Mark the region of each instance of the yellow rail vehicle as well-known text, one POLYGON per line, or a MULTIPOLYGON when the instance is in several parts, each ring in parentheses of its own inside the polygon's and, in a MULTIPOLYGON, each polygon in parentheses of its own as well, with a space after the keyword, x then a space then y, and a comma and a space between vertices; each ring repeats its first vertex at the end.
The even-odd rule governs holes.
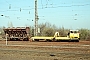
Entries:
POLYGON ((80 39, 78 30, 70 30, 70 33, 69 38, 74 39, 80 39))
POLYGON ((55 35, 52 37, 31 37, 31 40, 34 41, 41 41, 39 40, 44 41, 42 40, 47 41, 74 41, 79 42, 80 39, 78 30, 70 30, 67 35, 66 37, 60 37, 59 32, 55 32, 55 35))

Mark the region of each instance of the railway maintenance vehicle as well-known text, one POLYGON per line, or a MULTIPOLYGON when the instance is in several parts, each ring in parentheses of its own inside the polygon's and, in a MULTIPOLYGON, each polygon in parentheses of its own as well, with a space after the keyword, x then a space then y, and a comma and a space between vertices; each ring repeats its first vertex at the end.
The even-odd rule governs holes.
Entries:
POLYGON ((58 34, 61 34, 59 32, 55 32, 55 35, 52 37, 37 37, 39 36, 31 37, 32 42, 33 41, 44 41, 42 40, 47 41, 72 41, 79 42, 80 38, 79 35, 79 31, 77 30, 70 30, 67 35, 66 37, 62 37, 58 34))

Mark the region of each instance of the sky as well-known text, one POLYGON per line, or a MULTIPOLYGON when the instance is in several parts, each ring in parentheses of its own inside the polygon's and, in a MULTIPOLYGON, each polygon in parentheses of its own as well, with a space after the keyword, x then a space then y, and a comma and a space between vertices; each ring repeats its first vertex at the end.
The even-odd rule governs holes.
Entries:
MULTIPOLYGON (((70 29, 78 29, 83 28, 90 29, 90 25, 89 27, 90 23, 90 0, 37 0, 37 2, 38 6, 37 4, 38 10, 37 8, 38 13, 39 21, 38 19, 38 24, 49 22, 50 24, 55 25, 58 27, 62 27, 70 29)), ((4 27, 10 27, 10 26, 12 22, 13 27, 19 27, 30 26, 34 26, 35 24, 34 25, 35 21, 35 0, 0 0, 0 21, 1 19, 0 23, 0 27, 6 26, 4 27), (1 16, 2 15, 4 16, 1 16)))

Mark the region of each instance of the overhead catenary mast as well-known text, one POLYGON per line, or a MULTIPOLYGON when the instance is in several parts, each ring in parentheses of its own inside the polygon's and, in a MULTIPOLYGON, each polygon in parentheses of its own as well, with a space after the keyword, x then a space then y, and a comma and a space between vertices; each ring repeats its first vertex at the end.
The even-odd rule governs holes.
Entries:
POLYGON ((35 35, 33 36, 37 36, 38 34, 38 18, 39 20, 38 15, 37 11, 38 13, 37 8, 37 0, 35 0, 35 33, 34 31, 35 35))

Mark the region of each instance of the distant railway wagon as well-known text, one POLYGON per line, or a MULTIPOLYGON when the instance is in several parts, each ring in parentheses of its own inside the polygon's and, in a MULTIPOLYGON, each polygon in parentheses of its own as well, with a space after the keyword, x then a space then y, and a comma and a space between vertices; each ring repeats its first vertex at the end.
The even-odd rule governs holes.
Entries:
POLYGON ((25 41, 23 40, 28 41, 29 40, 30 32, 30 28, 28 27, 15 27, 17 28, 14 27, 12 28, 5 28, 3 29, 5 33, 6 35, 7 33, 8 40, 16 40, 14 41, 19 40, 25 41))

